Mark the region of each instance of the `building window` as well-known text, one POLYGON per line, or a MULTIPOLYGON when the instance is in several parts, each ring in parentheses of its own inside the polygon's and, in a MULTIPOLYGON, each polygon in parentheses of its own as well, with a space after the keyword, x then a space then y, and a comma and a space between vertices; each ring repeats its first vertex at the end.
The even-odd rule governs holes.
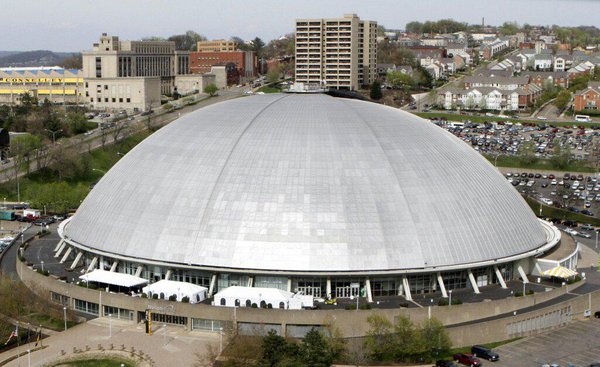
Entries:
POLYGON ((113 104, 114 103, 116 102, 116 98, 113 97, 112 100, 113 104))
POLYGON ((109 100, 108 97, 105 97, 105 101, 107 104, 109 100))
POLYGON ((130 98, 126 98, 126 102, 129 103, 131 102, 131 99, 130 98))
POLYGON ((104 85, 104 90, 108 90, 108 85, 104 85))
POLYGON ((119 98, 119 102, 122 103, 123 102, 123 98, 119 98))
POLYGON ((101 98, 99 97, 97 97, 97 102, 101 102, 101 98))

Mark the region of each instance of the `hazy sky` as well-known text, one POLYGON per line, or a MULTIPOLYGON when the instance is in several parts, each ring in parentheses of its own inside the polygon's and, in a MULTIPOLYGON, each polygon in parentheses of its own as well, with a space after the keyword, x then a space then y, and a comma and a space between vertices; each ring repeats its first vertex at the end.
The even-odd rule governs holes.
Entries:
POLYGON ((102 32, 117 35, 124 39, 138 39, 150 35, 167 36, 192 29, 210 38, 228 38, 234 35, 247 39, 259 36, 266 41, 293 31, 294 18, 302 17, 337 17, 347 13, 357 13, 362 19, 375 20, 389 28, 403 28, 407 22, 450 18, 471 23, 480 23, 483 16, 487 24, 500 24, 506 20, 532 24, 587 25, 600 26, 600 0, 222 0, 216 1, 196 0, 2 0, 2 30, 0 34, 0 50, 22 50, 49 49, 55 51, 78 51, 90 48, 102 32))

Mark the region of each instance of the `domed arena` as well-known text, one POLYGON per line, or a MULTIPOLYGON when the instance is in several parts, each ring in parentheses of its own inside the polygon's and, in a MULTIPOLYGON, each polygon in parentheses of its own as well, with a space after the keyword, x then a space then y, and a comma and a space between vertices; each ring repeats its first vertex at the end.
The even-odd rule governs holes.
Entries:
POLYGON ((139 276, 153 281, 167 278, 210 287, 210 294, 233 285, 278 288, 323 297, 351 297, 364 287, 369 297, 426 293, 501 283, 518 277, 530 267, 531 259, 553 247, 561 238, 556 228, 538 219, 521 196, 487 160, 460 139, 419 117, 397 109, 358 100, 336 98, 323 94, 269 94, 234 99, 206 107, 184 116, 150 136, 119 161, 93 189, 75 214, 58 229, 64 244, 80 252, 87 269, 101 268, 139 276))

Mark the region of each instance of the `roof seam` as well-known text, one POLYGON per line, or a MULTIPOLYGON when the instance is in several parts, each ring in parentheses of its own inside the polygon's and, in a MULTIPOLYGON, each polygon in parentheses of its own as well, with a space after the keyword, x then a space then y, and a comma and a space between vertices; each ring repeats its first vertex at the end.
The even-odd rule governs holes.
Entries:
POLYGON ((210 202, 213 201, 216 187, 219 185, 224 171, 228 164, 233 154, 242 138, 253 124, 258 118, 261 114, 275 103, 279 101, 284 98, 289 97, 289 95, 283 95, 278 98, 270 102, 259 111, 247 124, 242 131, 238 136, 235 142, 232 146, 214 182, 214 184, 207 199, 206 204, 202 211, 202 216, 199 223, 199 230, 193 243, 196 244, 198 239, 202 232, 201 229, 205 226, 205 222, 206 214, 210 202))
MULTIPOLYGON (((359 118, 362 123, 370 130, 373 137, 379 147, 384 155, 398 185, 399 190, 401 193, 404 200, 407 204, 407 208, 411 213, 410 219, 414 229, 418 228, 417 227, 413 218, 411 209, 408 204, 408 200, 400 182, 398 175, 395 169, 391 163, 391 160, 385 149, 382 146, 378 136, 373 128, 369 122, 364 118, 360 112, 344 99, 342 99, 343 103, 347 105, 359 118)), ((416 239, 419 245, 422 260, 425 262, 425 258, 424 258, 420 239, 418 236, 416 239)), ((384 237, 387 240, 388 239, 384 237)))

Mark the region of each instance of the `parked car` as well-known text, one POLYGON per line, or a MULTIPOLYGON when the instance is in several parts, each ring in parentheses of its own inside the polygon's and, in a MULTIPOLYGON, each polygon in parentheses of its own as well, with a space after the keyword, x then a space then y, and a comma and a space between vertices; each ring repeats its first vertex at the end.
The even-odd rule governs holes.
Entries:
POLYGON ((481 361, 470 354, 459 353, 454 355, 454 360, 455 360, 460 363, 468 366, 472 366, 477 367, 481 366, 481 361))
POLYGON ((588 210, 582 210, 581 213, 582 214, 589 216, 594 216, 594 213, 588 210))
POLYGON ((588 230, 594 230, 594 227, 590 224, 583 224, 581 227, 581 229, 588 230))
POLYGON ((570 227, 577 227, 577 222, 572 220, 565 220, 563 223, 563 225, 570 227))
POLYGON ((471 352, 474 356, 479 357, 486 359, 490 361, 498 361, 499 359, 499 355, 491 350, 492 349, 479 345, 475 345, 471 347, 471 352))

